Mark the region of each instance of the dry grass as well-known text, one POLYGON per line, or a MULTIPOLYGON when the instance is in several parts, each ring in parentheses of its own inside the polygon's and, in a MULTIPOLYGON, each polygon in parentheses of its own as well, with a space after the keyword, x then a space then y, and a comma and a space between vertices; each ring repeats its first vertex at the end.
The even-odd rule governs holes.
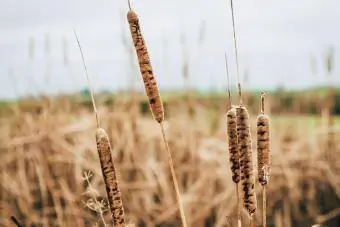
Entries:
MULTIPOLYGON (((1 225, 10 226, 9 218, 13 215, 25 226, 35 225, 88 226, 101 222, 99 214, 84 207, 82 202, 89 199, 82 193, 87 190, 82 177, 83 171, 91 171, 94 175, 90 178, 91 186, 99 192, 98 201, 105 197, 106 193, 95 144, 93 140, 93 132, 96 127, 92 112, 80 106, 72 112, 64 112, 62 103, 52 99, 50 107, 38 113, 32 112, 19 112, 1 120, 0 128, 1 160, 0 167, 1 191, 1 225)), ((137 226, 178 225, 176 199, 171 180, 171 174, 167 165, 167 155, 162 151, 162 140, 158 124, 147 116, 138 115, 137 128, 133 126, 128 107, 123 103, 118 102, 111 106, 99 105, 102 127, 107 129, 117 167, 121 174, 116 177, 120 183, 127 223, 133 223, 137 226)), ((304 125, 296 124, 296 120, 282 122, 272 115, 271 133, 272 149, 271 182, 268 186, 267 191, 271 198, 267 201, 268 213, 268 225, 275 223, 275 213, 280 211, 292 226, 309 226, 324 220, 328 213, 340 206, 340 181, 338 177, 339 171, 330 166, 339 166, 338 160, 334 159, 332 165, 321 159, 324 151, 323 141, 319 135, 328 133, 317 128, 306 137, 304 125)), ((183 191, 183 199, 186 205, 186 214, 189 226, 211 226, 218 223, 225 223, 225 215, 230 218, 231 226, 235 226, 235 213, 236 201, 229 163, 228 145, 225 140, 225 113, 218 111, 218 129, 211 131, 212 120, 207 115, 210 110, 198 107, 195 124, 189 123, 185 107, 180 111, 176 106, 168 106, 170 114, 165 126, 168 137, 170 149, 176 151, 173 156, 179 183, 183 191), (193 162, 198 168, 192 169, 193 162)), ((252 135, 256 135, 256 118, 250 118, 252 135)), ((103 216, 107 223, 110 221, 110 214, 104 211, 103 216)), ((331 226, 335 218, 327 223, 331 226)), ((255 221, 261 217, 256 214, 255 221)))
POLYGON ((93 111, 82 105, 73 105, 69 97, 56 98, 46 97, 37 101, 33 108, 24 100, 12 106, 12 112, 0 119, 0 151, 2 159, 0 166, 0 225, 47 226, 104 226, 112 222, 117 226, 211 226, 240 226, 241 220, 245 227, 250 215, 250 226, 258 226, 261 219, 257 207, 256 196, 261 194, 255 183, 260 183, 263 187, 262 225, 275 226, 340 226, 340 200, 339 159, 322 159, 326 152, 332 152, 335 158, 339 152, 339 141, 336 136, 340 131, 330 123, 326 128, 314 128, 306 134, 306 125, 297 124, 301 116, 294 116, 293 121, 281 123, 271 115, 271 144, 272 158, 269 162, 268 117, 263 113, 256 119, 254 113, 248 113, 254 106, 243 106, 237 50, 233 4, 231 0, 232 19, 240 105, 234 107, 230 104, 225 125, 225 110, 217 109, 202 105, 197 100, 178 100, 164 108, 153 72, 137 14, 130 9, 127 16, 150 108, 155 121, 144 115, 136 96, 131 101, 121 97, 113 103, 100 102, 98 111, 91 91, 92 102, 97 121, 93 122, 93 111), (250 136, 258 134, 259 160, 254 167, 252 148, 256 140, 250 136), (238 189, 235 197, 234 189, 240 181, 242 185, 244 212, 240 212, 238 189), (325 146, 330 131, 334 136, 332 146, 325 146), (98 154, 92 137, 95 128, 98 154), (268 184, 269 164, 271 168, 271 184, 268 184), (166 152, 160 152, 165 144, 166 152), (187 113, 188 104, 192 110, 187 113), (81 175, 86 172, 85 181, 81 175), (228 131, 228 141, 224 140, 228 131), (269 196, 266 205, 266 192, 269 196), (99 114, 102 118, 99 125, 99 114))

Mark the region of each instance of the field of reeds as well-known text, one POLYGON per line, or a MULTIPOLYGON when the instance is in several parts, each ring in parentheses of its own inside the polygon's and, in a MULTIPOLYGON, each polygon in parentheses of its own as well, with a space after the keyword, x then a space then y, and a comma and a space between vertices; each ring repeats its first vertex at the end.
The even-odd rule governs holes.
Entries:
MULTIPOLYGON (((340 226, 340 145, 339 92, 331 86, 324 89, 296 93, 278 89, 274 92, 243 90, 239 73, 236 38, 232 1, 231 6, 238 87, 230 89, 227 56, 226 63, 228 82, 228 93, 198 94, 188 90, 182 94, 168 93, 162 98, 152 66, 138 16, 129 3, 127 18, 145 93, 133 91, 114 95, 94 94, 79 38, 74 30, 88 85, 84 93, 64 96, 39 96, 1 103, 0 110, 0 226, 162 226, 239 226, 268 226, 283 227, 306 226, 340 226)), ((333 67, 332 59, 326 59, 326 70, 331 74, 333 67)), ((187 66, 183 63, 183 78, 187 81, 187 66)))
MULTIPOLYGON (((111 220, 94 135, 96 126, 91 107, 84 102, 72 101, 72 98, 62 97, 25 101, 14 104, 1 119, 1 165, 0 169, 1 185, 1 226, 12 226, 10 217, 14 216, 25 226, 103 226, 104 219, 108 226, 111 220)), ((323 126, 322 117, 294 116, 284 117, 273 114, 271 118, 271 148, 272 152, 271 177, 267 192, 268 196, 267 202, 268 226, 308 226, 319 223, 323 226, 339 226, 340 187, 339 168, 339 136, 337 138, 330 154, 334 158, 326 159, 327 144, 326 140, 329 129, 323 126)), ((164 124, 173 156, 175 168, 181 190, 188 226, 236 226, 236 201, 234 187, 231 177, 226 130, 226 106, 222 101, 219 109, 200 101, 194 102, 194 114, 189 113, 185 99, 176 99, 165 102, 167 116, 164 124)), ((107 131, 112 147, 112 153, 118 173, 119 182, 127 222, 139 226, 179 226, 180 222, 176 200, 171 181, 171 175, 167 165, 167 159, 158 124, 147 111, 143 111, 143 103, 123 96, 112 103, 98 97, 98 111, 101 118, 101 126, 107 131)), ((253 147, 256 147, 256 113, 251 111, 251 130, 253 137, 253 147)), ((261 222, 261 215, 258 211, 254 219, 257 227, 261 222)), ((261 194, 260 185, 256 183, 257 195, 260 202, 261 194)), ((340 132, 337 125, 331 129, 335 136, 340 132)), ((247 221, 247 214, 243 213, 243 218, 247 221)))

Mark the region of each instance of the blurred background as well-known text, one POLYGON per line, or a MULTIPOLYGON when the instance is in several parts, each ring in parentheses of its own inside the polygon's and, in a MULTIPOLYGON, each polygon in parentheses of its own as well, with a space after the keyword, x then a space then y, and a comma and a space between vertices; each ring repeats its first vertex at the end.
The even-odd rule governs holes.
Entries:
MULTIPOLYGON (((126 16, 128 9, 127 1, 108 0, 94 1, 67 0, 52 1, 32 0, 28 2, 16 0, 0 0, 0 153, 0 226, 14 226, 9 217, 14 216, 26 226, 103 226, 111 222, 94 137, 95 123, 89 91, 79 50, 73 32, 73 27, 78 34, 95 93, 103 128, 108 131, 119 176, 128 223, 138 226, 180 226, 166 155, 158 123, 152 119, 140 74, 126 16)), ((268 226, 340 226, 340 140, 340 72, 339 65, 340 33, 338 27, 340 20, 340 1, 329 0, 273 1, 235 0, 234 5, 241 81, 246 105, 250 113, 253 142, 253 156, 256 170, 256 117, 260 109, 260 91, 267 92, 265 110, 271 117, 271 147, 272 153, 271 180, 268 187, 268 226)), ((186 0, 158 1, 153 0, 131 1, 132 7, 138 14, 166 112, 165 123, 171 149, 174 155, 176 172, 180 180, 189 226, 235 226, 236 199, 230 171, 225 113, 228 109, 227 81, 224 54, 228 56, 230 83, 234 105, 239 102, 236 90, 236 66, 230 5, 229 0, 201 1, 186 0)), ((261 207, 259 203, 255 224, 261 225, 261 207)), ((256 184, 260 201, 260 185, 256 184)))

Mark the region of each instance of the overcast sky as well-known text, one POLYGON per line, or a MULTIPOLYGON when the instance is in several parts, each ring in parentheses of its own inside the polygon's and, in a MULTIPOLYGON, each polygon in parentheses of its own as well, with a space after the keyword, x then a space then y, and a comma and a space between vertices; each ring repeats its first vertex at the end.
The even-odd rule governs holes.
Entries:
MULTIPOLYGON (((132 45, 126 18, 128 7, 126 0, 0 0, 0 98, 12 97, 16 95, 33 94, 40 92, 68 92, 81 89, 86 86, 81 59, 72 30, 73 26, 78 33, 95 90, 106 89, 114 90, 128 88, 134 82, 141 89, 140 74, 136 71, 137 63, 135 59, 131 59, 129 49, 132 45), (29 39, 34 40, 34 59, 29 59, 29 39), (63 49, 66 50, 69 64, 65 66, 63 49), (49 52, 45 54, 44 47, 49 46, 49 52), (63 47, 63 39, 68 44, 63 47), (49 45, 44 41, 48 39, 49 45)), ((241 72, 247 71, 249 75, 248 87, 262 89, 270 89, 282 84, 289 88, 301 88, 328 83, 324 65, 324 57, 330 45, 335 47, 335 70, 332 81, 340 86, 340 28, 340 0, 287 0, 283 1, 271 0, 235 0, 236 29, 241 72), (311 55, 316 59, 316 75, 311 72, 311 55)), ((228 52, 230 74, 235 87, 236 68, 233 48, 231 14, 228 0, 205 1, 201 0, 170 0, 166 1, 146 0, 131 0, 132 5, 139 16, 143 32, 153 64, 154 70, 161 88, 183 88, 183 81, 181 73, 182 55, 181 36, 185 38, 189 59, 190 85, 200 89, 223 89, 226 85, 226 77, 224 59, 224 51, 228 52)))

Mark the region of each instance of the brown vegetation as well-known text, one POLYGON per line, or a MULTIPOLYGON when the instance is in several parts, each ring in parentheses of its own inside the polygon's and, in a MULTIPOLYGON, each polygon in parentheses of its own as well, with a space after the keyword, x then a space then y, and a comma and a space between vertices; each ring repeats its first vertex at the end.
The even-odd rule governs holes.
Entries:
MULTIPOLYGON (((0 167, 1 189, 1 223, 9 226, 8 218, 13 215, 26 226, 37 224, 68 226, 91 226, 96 222, 100 223, 99 214, 83 206, 90 198, 85 193, 88 186, 82 177, 84 171, 90 171, 94 174, 90 179, 91 187, 98 191, 97 197, 99 201, 106 195, 93 133, 96 127, 91 110, 81 106, 71 111, 65 111, 65 101, 50 100, 50 107, 38 112, 18 112, 1 119, 1 163, 0 167)), ((333 158, 332 165, 321 158, 324 154, 324 141, 320 135, 327 132, 318 127, 306 136, 305 125, 295 123, 304 117, 295 120, 282 122, 279 118, 272 117, 271 131, 272 149, 271 182, 267 188, 268 226, 274 225, 275 217, 282 217, 293 226, 309 226, 320 221, 327 221, 328 213, 339 207, 339 170, 330 166, 339 166, 339 160, 333 158)), ((165 124, 165 128, 168 135, 170 149, 176 151, 173 158, 183 196, 189 226, 201 226, 225 223, 226 215, 230 218, 233 227, 235 223, 236 199, 229 163, 228 145, 225 141, 225 112, 214 112, 219 116, 216 130, 211 131, 212 119, 207 117, 211 110, 196 106, 197 112, 196 121, 188 121, 185 107, 179 112, 177 104, 168 106, 169 117, 165 124), (192 165, 193 161, 197 167, 193 172, 192 165)), ((172 190, 171 175, 166 163, 167 155, 162 150, 162 140, 157 123, 148 116, 140 115, 137 120, 137 127, 133 127, 132 114, 124 103, 117 102, 107 107, 100 102, 101 126, 107 129, 116 165, 120 173, 117 177, 120 183, 127 223, 133 223, 137 226, 148 226, 172 224, 178 225, 176 198, 172 190)), ((252 135, 256 135, 256 117, 250 119, 252 135)), ((328 226, 336 226, 338 218, 328 221, 328 226)), ((110 216, 106 210, 103 215, 109 223, 110 216)), ((260 217, 256 214, 255 223, 259 223, 260 217)))

